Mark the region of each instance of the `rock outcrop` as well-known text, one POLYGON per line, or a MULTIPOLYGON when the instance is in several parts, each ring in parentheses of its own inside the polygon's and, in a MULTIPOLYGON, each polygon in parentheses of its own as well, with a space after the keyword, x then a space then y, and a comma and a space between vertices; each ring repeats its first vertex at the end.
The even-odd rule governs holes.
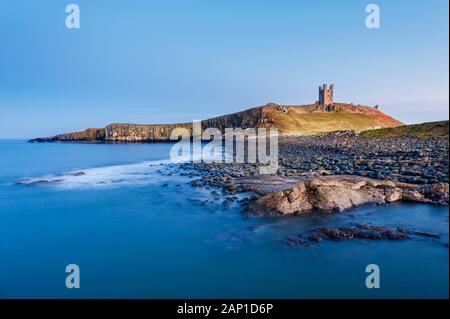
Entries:
POLYGON ((33 139, 28 142, 92 142, 96 142, 100 143, 105 141, 106 136, 106 132, 104 128, 89 128, 84 131, 71 133, 67 133, 54 136, 39 138, 33 139))
POLYGON ((268 193, 259 199, 258 199, 252 210, 267 212, 276 215, 292 215, 309 213, 315 211, 330 212, 337 211, 341 212, 352 208, 366 204, 380 204, 398 201, 407 201, 440 204, 448 204, 449 196, 449 185, 445 183, 438 183, 430 185, 418 185, 380 180, 373 179, 355 176, 326 176, 302 180, 285 190, 281 190, 268 193))
POLYGON ((105 142, 154 142, 167 141, 169 140, 173 130, 178 129, 188 129, 191 135, 192 133, 192 124, 186 123, 179 123, 181 124, 161 125, 146 125, 124 124, 110 124, 105 129, 105 142))

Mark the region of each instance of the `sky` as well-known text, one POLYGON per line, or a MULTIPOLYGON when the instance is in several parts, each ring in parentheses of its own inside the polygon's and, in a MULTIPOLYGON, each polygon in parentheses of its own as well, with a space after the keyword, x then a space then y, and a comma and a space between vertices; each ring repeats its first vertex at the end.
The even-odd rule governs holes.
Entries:
POLYGON ((127 0, 0 0, 0 138, 30 138, 50 135, 120 122, 148 124, 186 122, 230 113, 271 102, 283 104, 308 104, 318 100, 318 86, 324 83, 335 83, 335 101, 380 106, 380 110, 406 123, 415 123, 448 119, 449 91, 449 0, 340 0, 213 0, 127 0), (365 23, 366 15, 365 8, 370 2, 380 6, 380 29, 368 29, 365 23), (72 2, 80 7, 80 29, 68 29, 65 25, 66 16, 65 7, 72 2))

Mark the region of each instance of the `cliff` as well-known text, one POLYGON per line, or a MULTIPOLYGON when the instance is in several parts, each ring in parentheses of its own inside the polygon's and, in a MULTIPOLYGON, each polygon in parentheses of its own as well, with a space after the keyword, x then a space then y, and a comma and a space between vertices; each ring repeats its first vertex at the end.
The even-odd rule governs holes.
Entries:
POLYGON ((89 128, 84 131, 71 133, 67 133, 49 137, 45 137, 33 139, 28 142, 100 142, 105 141, 105 136, 106 136, 104 128, 89 128))
MULTIPOLYGON (((342 103, 335 103, 333 112, 326 112, 320 109, 317 104, 305 105, 281 105, 270 103, 269 104, 239 112, 208 119, 201 121, 202 129, 209 127, 219 128, 223 133, 225 128, 277 128, 281 134, 313 134, 341 130, 365 130, 400 126, 404 124, 372 107, 342 103)), ((100 129, 88 129, 84 131, 64 134, 48 137, 32 139, 30 142, 137 142, 168 141, 174 128, 188 128, 192 134, 192 123, 180 123, 178 124, 143 125, 133 124, 112 124, 100 129)))

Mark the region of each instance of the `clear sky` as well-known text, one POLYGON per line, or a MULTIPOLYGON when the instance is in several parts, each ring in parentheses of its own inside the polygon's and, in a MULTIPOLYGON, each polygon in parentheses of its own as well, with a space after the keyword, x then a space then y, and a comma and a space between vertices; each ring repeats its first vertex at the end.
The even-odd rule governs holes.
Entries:
POLYGON ((157 123, 188 121, 229 113, 270 102, 289 104, 311 103, 317 100, 318 86, 323 82, 335 83, 335 100, 380 106, 381 110, 407 123, 448 119, 449 89, 449 16, 448 0, 368 0, 310 0, 160 0, 156 1, 94 0, 0 0, 0 137, 34 137, 104 126, 112 122, 157 123), (65 6, 70 3, 78 4, 81 11, 81 28, 73 31, 65 27, 65 6), (374 2, 381 7, 381 29, 367 29, 365 25, 365 6, 374 2))

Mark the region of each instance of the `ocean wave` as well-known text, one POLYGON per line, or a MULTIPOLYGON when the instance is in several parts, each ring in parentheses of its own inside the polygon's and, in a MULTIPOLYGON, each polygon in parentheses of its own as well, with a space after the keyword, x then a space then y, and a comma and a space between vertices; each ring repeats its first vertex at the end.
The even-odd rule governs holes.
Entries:
MULTIPOLYGON (((190 161, 194 158, 201 158, 200 153, 196 152, 192 152, 186 156, 179 156, 174 160, 168 159, 147 161, 131 164, 105 166, 103 167, 89 168, 71 171, 60 174, 49 175, 33 178, 25 178, 18 181, 16 184, 34 186, 51 186, 61 188, 81 188, 92 187, 99 188, 132 185, 171 182, 174 178, 183 179, 183 177, 175 174, 180 165, 190 161)), ((215 155, 207 154, 207 160, 221 159, 229 156, 223 154, 215 155)))
POLYGON ((33 186, 52 186, 60 188, 77 188, 94 187, 98 188, 129 185, 155 183, 159 183, 173 179, 172 173, 179 166, 176 164, 172 164, 170 160, 160 160, 158 161, 146 161, 134 164, 116 165, 85 169, 66 172, 61 174, 47 175, 34 178, 25 178, 18 181, 17 184, 33 186))

